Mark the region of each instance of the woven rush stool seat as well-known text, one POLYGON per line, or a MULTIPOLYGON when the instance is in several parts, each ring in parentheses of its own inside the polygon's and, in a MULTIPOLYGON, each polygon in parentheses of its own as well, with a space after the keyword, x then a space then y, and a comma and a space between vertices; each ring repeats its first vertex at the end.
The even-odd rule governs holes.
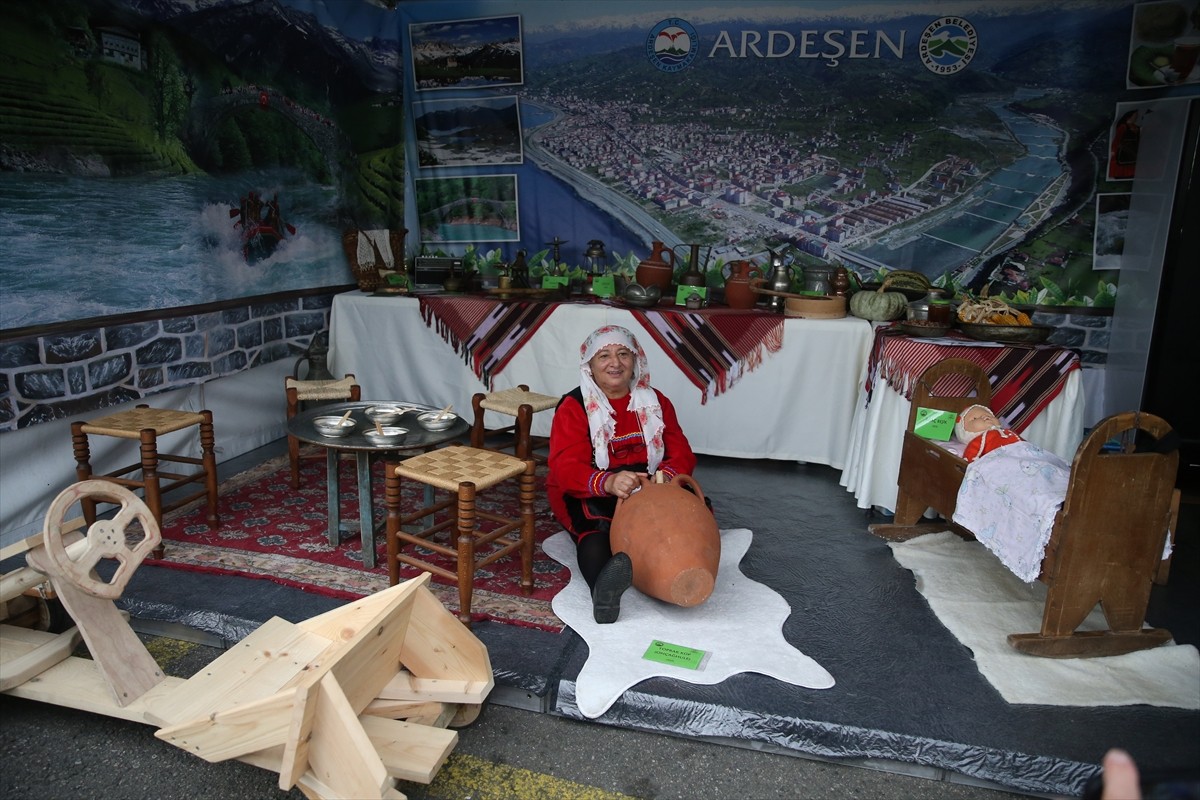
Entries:
POLYGON ((521 588, 527 596, 533 590, 535 463, 501 453, 464 446, 452 446, 417 455, 401 462, 389 462, 385 469, 386 538, 389 585, 398 584, 400 564, 407 564, 457 582, 459 590, 459 619, 469 627, 475 571, 515 552, 521 559, 521 588), (507 517, 476 507, 478 495, 514 477, 519 482, 519 516, 507 517), (450 493, 447 499, 427 499, 421 508, 405 513, 401 508, 401 481, 406 478, 450 493), (405 544, 425 548, 455 561, 457 569, 455 573, 402 550, 405 544), (414 533, 403 528, 425 519, 433 524, 414 533), (445 543, 434 540, 441 532, 446 532, 445 543))
MULTIPOLYGON (((219 526, 217 469, 214 446, 213 419, 210 411, 191 412, 168 409, 158 409, 141 404, 132 409, 98 419, 72 423, 72 438, 78 480, 101 479, 132 489, 142 488, 147 506, 161 527, 163 513, 173 510, 201 497, 206 497, 208 526, 215 529, 219 526), (140 458, 138 462, 103 475, 94 475, 90 464, 91 454, 89 436, 106 436, 140 441, 140 458), (158 452, 158 437, 198 426, 202 454, 200 458, 177 455, 165 455, 158 452), (163 495, 181 487, 202 481, 204 487, 164 505, 163 495), (197 466, 199 470, 189 474, 161 471, 158 465, 167 462, 197 466), (140 471, 140 478, 127 477, 140 471)), ((90 526, 96 519, 96 502, 84 499, 81 504, 85 520, 90 526)), ((161 543, 152 554, 154 558, 162 558, 163 548, 161 543)))
MULTIPOLYGON (((353 374, 347 374, 344 378, 336 380, 300 380, 293 377, 285 377, 286 418, 290 419, 302 410, 302 404, 309 403, 357 401, 361 400, 361 389, 353 374)), ((304 448, 303 453, 299 440, 288 434, 288 444, 291 484, 292 489, 300 488, 300 460, 323 459, 327 456, 322 448, 304 448)))
POLYGON ((471 437, 471 446, 484 449, 487 436, 513 433, 512 442, 493 449, 513 448, 514 455, 522 459, 531 458, 540 463, 545 463, 545 457, 533 453, 534 449, 545 446, 548 442, 548 437, 531 437, 532 414, 556 408, 560 398, 532 392, 523 384, 516 387, 489 393, 476 393, 471 400, 474 416, 471 437), (514 421, 511 425, 490 429, 485 428, 484 411, 490 411, 513 417, 514 421))

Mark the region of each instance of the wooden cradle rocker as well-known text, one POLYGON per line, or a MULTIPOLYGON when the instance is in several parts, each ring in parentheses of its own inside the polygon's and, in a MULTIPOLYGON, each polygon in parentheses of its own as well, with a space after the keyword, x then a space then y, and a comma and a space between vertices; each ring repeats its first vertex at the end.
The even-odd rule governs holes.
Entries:
MULTIPOLYGON (((1009 634, 1008 641, 1013 648, 1031 655, 1062 658, 1118 655, 1160 645, 1172 639, 1169 630, 1143 627, 1152 581, 1165 582, 1168 562, 1161 559, 1166 538, 1173 534, 1180 493, 1174 488, 1179 452, 1169 443, 1170 426, 1157 416, 1139 412, 1124 412, 1103 419, 1080 444, 1073 460, 1065 499, 1056 516, 1038 577, 1048 588, 1040 632, 1009 634), (1109 629, 1101 631, 1075 631, 1099 602, 1109 629), (1114 440, 1120 443, 1119 450, 1104 446, 1114 440)), ((869 526, 873 534, 898 542, 928 531, 930 526, 917 524, 928 508, 951 521, 967 465, 963 458, 913 432, 918 407, 960 412, 975 403, 989 405, 992 396, 986 374, 974 362, 952 358, 936 363, 923 373, 914 389, 908 425, 904 435, 894 524, 869 526), (968 379, 974 388, 960 396, 938 396, 934 391, 940 381, 951 376, 968 379)), ((971 532, 953 524, 956 534, 971 536, 971 532)))

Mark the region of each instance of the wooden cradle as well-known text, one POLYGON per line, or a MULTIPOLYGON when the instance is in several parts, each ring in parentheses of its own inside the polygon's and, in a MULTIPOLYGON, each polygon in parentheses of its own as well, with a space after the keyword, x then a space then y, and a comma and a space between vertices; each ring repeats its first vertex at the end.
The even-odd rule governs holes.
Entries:
MULTIPOLYGON (((1008 635, 1009 645, 1026 654, 1053 657, 1089 657, 1117 655, 1160 645, 1172 639, 1169 630, 1142 627, 1153 581, 1165 582, 1168 562, 1161 560, 1166 537, 1173 534, 1180 493, 1174 489, 1179 452, 1167 444, 1171 428, 1164 420, 1147 413, 1125 412, 1103 419, 1079 446, 1071 466, 1070 482, 1043 558, 1039 580, 1048 586, 1041 631, 1008 635), (1075 632, 1099 602, 1109 630, 1075 632), (1119 440, 1120 450, 1104 449, 1105 443, 1119 440)), ((914 389, 908 425, 904 437, 894 524, 870 526, 871 533, 898 542, 928 531, 931 526, 916 524, 929 508, 951 520, 967 462, 943 447, 912 433, 918 407, 960 412, 974 403, 989 405, 992 396, 985 372, 971 361, 953 358, 936 363, 923 373, 914 389), (933 391, 946 376, 965 376, 975 388, 962 396, 938 396, 933 391)), ((952 524, 955 532, 969 537, 971 532, 952 524)))

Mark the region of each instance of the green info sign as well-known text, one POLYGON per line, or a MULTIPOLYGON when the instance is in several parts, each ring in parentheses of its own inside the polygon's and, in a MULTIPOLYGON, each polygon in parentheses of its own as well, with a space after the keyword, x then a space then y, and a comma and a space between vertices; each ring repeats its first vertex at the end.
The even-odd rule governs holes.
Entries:
POLYGON ((711 654, 706 651, 675 644, 654 640, 643 656, 644 659, 656 662, 698 671, 703 669, 711 654))
POLYGON ((913 432, 918 436, 937 441, 949 441, 953 433, 956 416, 955 412, 927 408, 918 406, 916 413, 913 432))

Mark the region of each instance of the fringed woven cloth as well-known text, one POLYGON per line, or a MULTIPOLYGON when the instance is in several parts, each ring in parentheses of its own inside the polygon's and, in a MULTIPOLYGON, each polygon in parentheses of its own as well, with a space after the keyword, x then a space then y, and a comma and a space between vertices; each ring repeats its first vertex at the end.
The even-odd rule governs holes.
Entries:
POLYGON ((718 395, 731 388, 742 375, 753 370, 762 363, 768 353, 778 352, 783 346, 784 319, 781 315, 754 311, 714 309, 700 311, 650 310, 629 309, 632 314, 693 384, 701 390, 701 403, 705 405, 710 394, 718 395))
POLYGON ((420 313, 427 325, 434 328, 454 349, 490 391, 495 377, 555 310, 557 304, 534 301, 504 301, 486 298, 421 296, 419 300, 420 313))
MULTIPOLYGON (((866 388, 869 402, 871 390, 878 377, 884 379, 894 389, 910 400, 917 379, 928 367, 946 358, 963 358, 978 364, 988 376, 992 392, 991 409, 1006 426, 1018 432, 1022 432, 1061 391, 1070 373, 1080 367, 1079 356, 1072 350, 1052 345, 992 346, 966 344, 973 341, 952 330, 945 338, 961 340, 964 344, 940 344, 928 339, 908 337, 895 327, 877 328, 869 362, 866 388)), ((962 395, 970 384, 963 379, 948 375, 933 388, 939 396, 962 395)))

